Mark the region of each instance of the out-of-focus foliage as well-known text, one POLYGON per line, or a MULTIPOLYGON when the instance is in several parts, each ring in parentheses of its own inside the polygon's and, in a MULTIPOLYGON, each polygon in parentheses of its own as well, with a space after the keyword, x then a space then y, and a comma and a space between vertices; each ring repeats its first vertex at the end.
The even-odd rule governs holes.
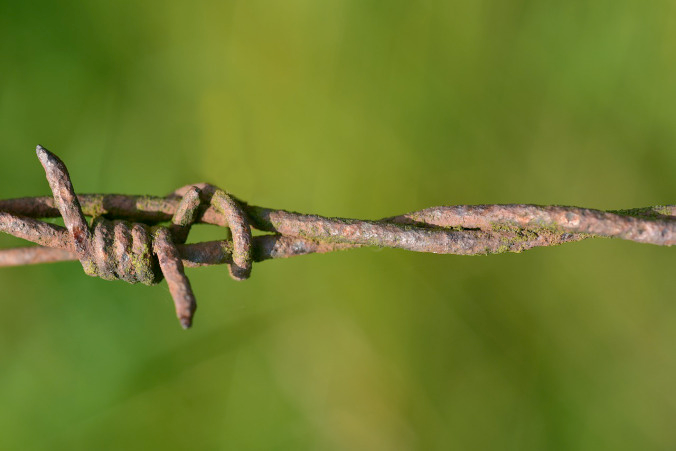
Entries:
MULTIPOLYGON (((337 216, 376 218, 442 204, 530 202, 615 209, 676 202, 676 9, 671 1, 370 1, 5 1, 0 4, 0 191, 3 198, 49 193, 33 149, 41 143, 67 161, 77 191, 163 194, 189 182, 210 181, 255 204, 337 216)), ((189 271, 200 304, 194 329, 184 333, 175 320, 167 287, 139 287, 88 278, 77 263, 0 270, 0 449, 145 449, 377 450, 674 449, 676 406, 676 290, 674 250, 605 239, 513 255, 457 257, 369 249, 256 264, 250 281, 235 284, 222 267, 189 271)), ((197 227, 192 240, 221 237, 222 230, 197 227)))

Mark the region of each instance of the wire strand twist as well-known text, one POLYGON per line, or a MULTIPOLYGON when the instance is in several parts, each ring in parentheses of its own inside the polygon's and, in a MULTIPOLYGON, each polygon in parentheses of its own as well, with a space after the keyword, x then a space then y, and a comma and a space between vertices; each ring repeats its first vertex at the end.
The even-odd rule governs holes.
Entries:
POLYGON ((0 250, 0 267, 79 259, 86 274, 108 280, 119 280, 150 285, 166 280, 173 298, 178 318, 184 328, 190 327, 196 307, 195 297, 183 268, 226 263, 233 279, 242 280, 250 277, 252 262, 366 246, 390 247, 420 252, 465 255, 483 255, 508 252, 520 252, 537 247, 550 246, 598 237, 606 237, 664 246, 676 245, 676 205, 658 206, 626 210, 606 211, 574 207, 514 204, 502 205, 470 205, 434 207, 377 221, 323 217, 249 205, 213 185, 205 184, 187 185, 163 197, 106 194, 76 195, 65 164, 52 153, 38 145, 36 152, 44 168, 52 193, 52 197, 40 197, 0 200, 0 231, 34 242, 40 246, 0 250), (230 227, 232 240, 185 244, 191 227, 199 223, 230 227), (38 218, 63 217, 65 227, 38 220, 38 218), (271 234, 252 237, 251 227, 271 234), (86 223, 85 216, 92 217, 91 226, 86 223))

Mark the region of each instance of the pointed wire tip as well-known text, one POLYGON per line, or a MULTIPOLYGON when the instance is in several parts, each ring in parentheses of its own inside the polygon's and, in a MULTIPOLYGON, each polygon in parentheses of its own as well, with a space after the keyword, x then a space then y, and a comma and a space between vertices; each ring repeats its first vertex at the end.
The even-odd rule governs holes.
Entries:
POLYGON ((180 322, 181 325, 184 330, 191 328, 192 324, 192 319, 190 318, 179 318, 180 322))
POLYGON ((40 145, 36 146, 36 153, 42 165, 46 171, 50 172, 55 170, 59 173, 67 173, 67 170, 62 160, 56 155, 40 145))
POLYGON ((46 152, 48 152, 45 148, 40 145, 37 145, 36 149, 36 153, 40 159, 46 152))
POLYGON ((58 159, 55 155, 45 148, 40 145, 37 145, 36 149, 36 153, 39 159, 43 165, 47 163, 50 160, 58 159))

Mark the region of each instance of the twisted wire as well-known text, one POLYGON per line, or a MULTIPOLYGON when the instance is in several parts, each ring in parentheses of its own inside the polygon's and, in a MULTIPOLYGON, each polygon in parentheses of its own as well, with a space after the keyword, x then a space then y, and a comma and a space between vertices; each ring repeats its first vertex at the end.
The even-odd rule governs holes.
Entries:
POLYGON ((37 243, 38 247, 0 250, 0 266, 9 266, 79 259, 86 274, 108 280, 119 280, 150 285, 166 280, 173 298, 178 318, 184 328, 190 327, 196 307, 195 297, 183 268, 226 263, 233 279, 244 280, 250 276, 253 261, 332 251, 364 246, 390 247, 420 252, 467 255, 482 255, 507 252, 521 252, 535 247, 550 246, 597 237, 608 237, 664 246, 676 245, 676 205, 609 211, 573 207, 526 205, 522 204, 434 207, 377 221, 323 217, 249 205, 211 184, 188 185, 164 197, 90 194, 76 196, 65 164, 52 153, 39 146, 36 151, 44 168, 53 196, 0 200, 0 231, 37 243), (192 225, 200 223, 230 227, 232 240, 185 244, 192 225), (36 218, 63 216, 65 227, 43 222, 36 218), (252 227, 272 234, 252 237, 252 227), (90 227, 85 220, 85 215, 94 218, 90 227))

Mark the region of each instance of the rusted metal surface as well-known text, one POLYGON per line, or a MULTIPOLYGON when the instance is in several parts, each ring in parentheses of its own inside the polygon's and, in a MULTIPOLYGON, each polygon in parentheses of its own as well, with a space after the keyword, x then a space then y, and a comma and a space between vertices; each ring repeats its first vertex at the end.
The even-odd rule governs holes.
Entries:
POLYGON ((0 231, 8 234, 40 245, 52 247, 59 247, 70 246, 70 242, 66 237, 64 228, 60 226, 40 221, 33 218, 25 217, 5 212, 0 212, 0 231))
POLYGON ((251 229, 246 216, 239 205, 230 195, 219 189, 214 192, 211 199, 211 204, 227 220, 227 225, 230 229, 233 235, 233 246, 232 259, 233 263, 229 267, 230 273, 232 277, 238 280, 244 280, 249 278, 252 268, 252 238, 251 229))
POLYGON ((66 249, 37 246, 22 247, 0 250, 0 267, 20 266, 47 263, 77 260, 77 256, 72 252, 66 249))
MULTIPOLYGON (((512 205, 487 205, 435 207, 401 216, 390 218, 391 221, 416 225, 422 224, 448 228, 449 227, 474 228, 484 230, 493 230, 505 226, 526 229, 553 229, 570 233, 580 233, 619 238, 636 242, 670 246, 676 244, 676 222, 667 215, 656 213, 662 219, 630 216, 596 210, 572 207, 525 205, 516 204, 512 205)), ((664 212, 673 213, 672 207, 665 207, 664 212)))
MULTIPOLYGON (((283 210, 251 206, 239 200, 240 205, 254 227, 264 231, 274 232, 282 228, 295 236, 306 235, 320 240, 332 233, 307 227, 308 218, 318 219, 320 225, 345 224, 349 221, 353 224, 383 222, 428 228, 432 227, 495 230, 502 226, 527 228, 533 230, 558 227, 567 233, 582 233, 629 240, 644 243, 669 246, 674 244, 676 209, 675 205, 648 207, 626 210, 604 211, 574 207, 526 205, 517 204, 434 207, 384 219, 380 221, 364 221, 299 214, 283 210), (298 230, 278 221, 297 221, 298 230), (490 216, 483 218, 484 213, 490 216)), ((86 194, 78 196, 85 216, 104 216, 150 223, 156 223, 171 220, 181 200, 173 194, 167 197, 110 194, 112 195, 86 194)), ((0 200, 0 211, 35 218, 59 217, 59 211, 54 206, 54 199, 45 196, 0 200)), ((227 226, 227 220, 211 205, 203 213, 195 223, 227 226)))
POLYGON ((177 316, 183 328, 187 329, 191 327, 194 313, 197 307, 196 301, 189 280, 185 274, 183 265, 175 245, 172 241, 169 230, 165 228, 158 228, 155 233, 153 243, 153 250, 158 259, 159 265, 167 281, 168 286, 174 302, 177 316))
POLYGON ((91 275, 92 262, 90 245, 92 241, 91 234, 73 187, 65 164, 55 155, 38 145, 36 153, 44 169, 57 207, 73 242, 73 248, 83 266, 85 272, 91 275))
MULTIPOLYGON (((285 237, 277 234, 253 237, 252 255, 254 263, 274 259, 282 259, 302 255, 317 253, 325 253, 358 247, 360 245, 344 244, 330 244, 294 237, 285 237)), ((4 249, 0 250, 0 267, 5 267, 78 260, 74 252, 69 249, 71 245, 58 239, 51 243, 56 247, 47 247, 39 246, 4 249)), ((175 245, 185 268, 228 264, 232 264, 232 242, 227 240, 175 245)))
POLYGON ((676 206, 672 205, 613 211, 604 211, 574 207, 527 205, 520 204, 435 207, 377 221, 324 217, 249 205, 213 185, 199 184, 183 187, 164 197, 105 194, 76 195, 65 164, 52 153, 39 146, 36 152, 45 170, 53 196, 0 200, 0 231, 34 242, 37 247, 0 250, 0 267, 71 260, 79 260, 87 274, 109 280, 124 280, 131 283, 155 284, 166 278, 182 327, 190 327, 196 304, 184 267, 227 264, 233 278, 240 281, 249 277, 253 262, 367 246, 389 247, 419 252, 466 255, 481 255, 509 252, 521 252, 535 247, 550 246, 597 237, 609 237, 664 246, 676 245, 676 206), (185 244, 191 227, 199 222, 231 228, 233 240, 185 244), (62 216, 66 227, 50 224, 37 219, 62 216), (271 233, 252 238, 251 227, 271 233), (86 221, 86 215, 94 218, 90 227, 86 221))
POLYGON ((185 243, 187 239, 192 224, 196 221, 199 207, 201 203, 200 194, 200 190, 196 187, 191 186, 185 193, 182 198, 171 220, 171 224, 169 228, 172 236, 176 243, 185 243))

